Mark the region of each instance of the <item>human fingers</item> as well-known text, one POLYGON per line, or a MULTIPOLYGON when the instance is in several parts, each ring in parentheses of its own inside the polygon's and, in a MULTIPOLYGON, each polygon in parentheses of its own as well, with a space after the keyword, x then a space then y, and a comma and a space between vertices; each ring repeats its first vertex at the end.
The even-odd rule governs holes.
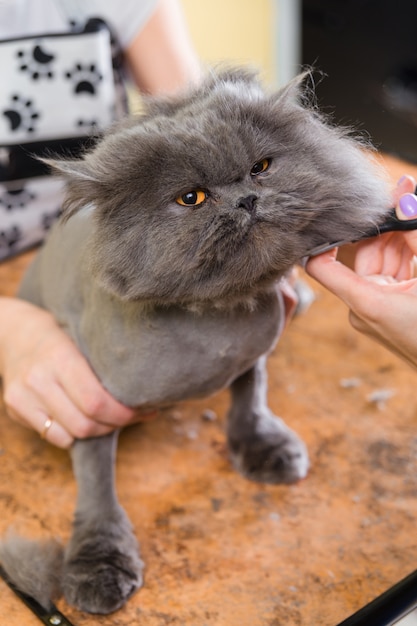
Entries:
POLYGON ((394 277, 397 280, 409 280, 413 275, 413 260, 414 256, 407 243, 402 233, 388 233, 360 243, 357 248, 354 268, 357 273, 362 276, 381 275, 394 277))
POLYGON ((151 407, 137 408, 131 408, 118 401, 104 388, 86 360, 78 351, 75 345, 68 339, 68 344, 61 353, 59 360, 61 365, 57 380, 60 389, 56 389, 56 393, 61 392, 58 397, 52 393, 46 378, 43 391, 44 399, 56 409, 61 406, 60 421, 72 434, 78 438, 97 436, 108 433, 110 429, 120 428, 132 423, 152 420, 158 412, 151 407))
MULTIPOLYGON (((386 234, 360 242, 356 247, 354 268, 356 272, 361 275, 366 276, 380 273, 381 274, 394 276, 399 280, 404 280, 410 278, 412 274, 412 260, 413 254, 405 238, 403 233, 386 233, 386 234)), ((412 176, 406 175, 399 179, 396 187, 393 192, 393 201, 398 207, 400 202, 405 204, 406 208, 412 211, 413 201, 407 202, 410 193, 414 191, 416 186, 416 181, 412 176)))
POLYGON ((417 338, 415 332, 417 325, 417 280, 415 279, 399 282, 391 277, 376 276, 367 278, 370 284, 370 296, 367 301, 368 306, 376 303, 375 292, 379 293, 380 299, 379 306, 363 307, 355 311, 350 309, 349 318, 351 323, 354 328, 377 341, 412 366, 417 368, 417 338))
MULTIPOLYGON (((69 430, 74 433, 77 438, 82 438, 101 435, 130 424, 152 420, 157 416, 157 410, 151 407, 139 407, 131 408, 116 400, 101 384, 87 364, 81 383, 78 368, 68 368, 61 380, 65 394, 70 400, 66 414, 65 423, 69 430), (74 418, 73 423, 69 418, 71 412, 74 418)), ((55 406, 59 406, 58 401, 55 406)))
POLYGON ((396 208, 396 212, 398 219, 403 220, 414 219, 417 215, 417 196, 413 193, 406 193, 401 195, 397 204, 396 208))
POLYGON ((360 277, 337 261, 331 252, 311 259, 306 266, 306 271, 348 305, 350 322, 355 329, 377 341, 415 367, 417 366, 417 341, 414 340, 417 323, 417 280, 398 282, 390 276, 360 277))
MULTIPOLYGON (((305 268, 307 273, 340 298, 353 310, 360 312, 365 317, 375 317, 375 312, 386 312, 386 301, 387 297, 407 295, 412 297, 414 303, 417 296, 417 279, 398 281, 394 276, 378 274, 373 276, 361 276, 338 261, 336 257, 337 253, 333 250, 309 259, 305 268)), ((400 308, 403 304, 404 300, 400 296, 398 300, 400 308)), ((416 305, 416 323, 417 321, 417 303, 416 305)))
POLYGON ((359 275, 364 276, 381 273, 383 267, 388 243, 391 238, 391 233, 386 234, 361 241, 357 244, 353 268, 359 275))
POLYGON ((392 193, 392 198, 395 205, 397 204, 401 196, 408 193, 413 193, 416 188, 416 181, 414 177, 410 175, 404 175, 398 180, 397 184, 392 193))
POLYGON ((5 403, 10 415, 39 432, 46 416, 54 420, 54 442, 62 447, 67 447, 74 436, 82 437, 103 434, 111 427, 117 428, 137 417, 133 410, 116 402, 100 384, 86 360, 70 338, 57 324, 50 314, 22 301, 2 299, 0 337, 0 360, 5 403), (67 432, 66 437, 57 425, 67 432))
POLYGON ((115 400, 102 385, 86 360, 72 340, 53 322, 48 328, 48 333, 43 332, 42 341, 37 344, 37 358, 26 358, 24 375, 21 364, 13 379, 23 382, 27 389, 33 392, 48 412, 52 412, 55 419, 76 437, 97 436, 109 431, 106 427, 118 428, 125 425, 135 417, 135 411, 115 400))
MULTIPOLYGON (((339 249, 338 258, 343 264, 355 269, 358 274, 365 276, 376 274, 384 272, 394 275, 401 273, 401 279, 407 276, 407 271, 403 271, 404 262, 408 271, 410 267, 409 261, 404 261, 402 248, 404 241, 402 234, 386 233, 386 234, 361 241, 353 245, 344 246, 339 249)), ((415 189, 415 181, 413 177, 405 175, 399 180, 396 187, 392 192, 393 203, 397 204, 401 196, 415 189)))
POLYGON ((134 410, 116 401, 102 385, 84 357, 77 352, 68 352, 66 361, 60 370, 58 382, 64 393, 81 414, 87 418, 103 425, 109 425, 115 428, 126 425, 133 418, 134 410))
MULTIPOLYGON (((401 252, 401 257, 398 268, 397 272, 393 275, 396 280, 400 282, 407 281, 415 276, 415 256, 412 251, 404 237, 401 237, 403 244, 401 252)), ((398 239, 400 234, 397 234, 398 239)))
POLYGON ((82 438, 106 434, 113 429, 89 418, 75 405, 56 379, 54 367, 49 362, 37 364, 30 368, 23 376, 15 377, 6 385, 4 393, 4 401, 8 414, 21 423, 32 428, 38 432, 42 431, 45 419, 53 419, 54 427, 48 435, 48 440, 60 447, 69 447, 74 438, 82 438))
MULTIPOLYGON (((417 195, 410 193, 406 193, 400 197, 396 207, 396 212, 398 219, 403 220, 413 219, 417 218, 417 195)), ((404 231, 403 234, 404 239, 412 252, 415 256, 417 253, 417 229, 412 231, 404 231)))
POLYGON ((372 288, 368 280, 338 261, 336 257, 337 252, 333 250, 323 254, 309 259, 306 265, 306 272, 342 300, 352 310, 358 312, 365 317, 373 315, 373 310, 379 306, 381 306, 380 295, 378 290, 372 288))
POLYGON ((13 420, 22 425, 38 432, 41 437, 60 448, 68 449, 72 444, 74 439, 70 434, 58 421, 51 418, 37 400, 35 396, 31 394, 26 390, 22 394, 12 387, 11 391, 6 392, 10 394, 10 398, 5 396, 5 400, 6 412, 13 420))
MULTIPOLYGON (((54 377, 54 372, 50 372, 48 367, 41 366, 31 370, 23 379, 17 378, 7 385, 4 396, 7 413, 14 419, 20 423, 42 434, 46 423, 51 419, 51 423, 44 438, 54 445, 63 448, 69 448, 75 438, 83 438, 104 435, 127 423, 149 420, 155 417, 155 412, 143 414, 139 411, 133 411, 114 401, 116 409, 122 408, 110 424, 101 423, 100 400, 104 393, 107 401, 107 393, 94 379, 92 387, 87 388, 87 392, 92 391, 95 395, 93 402, 89 396, 86 401, 81 402, 85 412, 81 411, 69 395, 54 377), (92 417, 87 416, 86 411, 91 411, 92 417), (118 418, 119 423, 115 423, 118 418)), ((110 395, 109 407, 113 407, 113 399, 110 395)))

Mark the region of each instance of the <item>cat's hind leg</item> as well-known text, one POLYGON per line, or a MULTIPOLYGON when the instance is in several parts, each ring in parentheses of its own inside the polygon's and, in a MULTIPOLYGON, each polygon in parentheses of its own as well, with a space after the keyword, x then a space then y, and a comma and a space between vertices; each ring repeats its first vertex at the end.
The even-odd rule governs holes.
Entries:
POLYGON ((266 397, 267 391, 266 357, 261 357, 255 366, 235 380, 231 386, 232 403, 228 418, 227 430, 229 451, 232 462, 237 471, 250 480, 268 483, 292 483, 304 478, 308 472, 309 464, 307 449, 302 440, 279 418, 268 409, 266 397))
POLYGON ((117 432, 107 436, 75 441, 72 451, 72 461, 78 487, 77 505, 73 533, 65 553, 63 571, 62 588, 67 601, 81 610, 92 613, 107 614, 119 609, 126 601, 142 584, 143 564, 138 555, 138 545, 127 516, 117 500, 114 483, 114 470, 117 432))

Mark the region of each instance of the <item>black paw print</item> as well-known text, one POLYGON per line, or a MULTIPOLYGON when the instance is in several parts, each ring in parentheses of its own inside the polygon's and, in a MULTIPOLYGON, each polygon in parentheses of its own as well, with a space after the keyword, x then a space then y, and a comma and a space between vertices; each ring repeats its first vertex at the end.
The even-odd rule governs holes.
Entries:
POLYGON ((51 65, 56 56, 49 53, 38 44, 34 48, 29 51, 25 50, 18 50, 17 54, 20 64, 19 69, 22 71, 28 72, 33 80, 37 80, 41 78, 45 78, 52 79, 54 74, 51 68, 51 65))
POLYGON ((95 132, 98 128, 98 124, 97 120, 93 119, 86 120, 84 119, 79 119, 77 122, 77 126, 85 131, 90 132, 95 132))
POLYGON ((21 229, 17 226, 12 226, 6 230, 0 231, 0 251, 5 249, 10 251, 22 238, 22 233, 21 229))
POLYGON ((15 209, 21 209, 25 208, 28 203, 36 198, 36 196, 28 191, 24 188, 20 188, 12 190, 7 190, 1 195, 0 200, 0 205, 4 206, 7 211, 11 211, 15 209))
POLYGON ((40 115, 35 109, 32 100, 27 100, 17 94, 11 95, 11 108, 9 109, 3 110, 2 114, 7 118, 10 124, 10 130, 12 131, 25 130, 30 133, 34 132, 36 120, 39 120, 40 115))
POLYGON ((97 70, 95 64, 84 65, 77 63, 72 71, 69 71, 65 73, 66 78, 72 81, 74 86, 74 93, 78 94, 83 93, 87 93, 94 96, 96 93, 97 87, 99 83, 103 78, 97 70))

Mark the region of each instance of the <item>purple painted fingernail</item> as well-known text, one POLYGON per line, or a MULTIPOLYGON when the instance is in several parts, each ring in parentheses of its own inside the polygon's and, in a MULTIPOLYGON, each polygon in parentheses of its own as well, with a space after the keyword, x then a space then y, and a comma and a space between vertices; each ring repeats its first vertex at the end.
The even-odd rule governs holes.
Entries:
POLYGON ((409 193, 402 196, 399 201, 399 206, 401 211, 405 217, 413 217, 417 216, 417 196, 413 194, 409 193))

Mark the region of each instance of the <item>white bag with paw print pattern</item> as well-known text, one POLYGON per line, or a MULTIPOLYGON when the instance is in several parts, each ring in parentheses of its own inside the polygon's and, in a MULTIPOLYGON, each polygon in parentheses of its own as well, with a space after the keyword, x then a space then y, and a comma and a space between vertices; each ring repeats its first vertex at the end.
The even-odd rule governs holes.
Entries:
POLYGON ((43 166, 34 157, 48 155, 77 155, 94 135, 109 126, 125 107, 125 100, 120 97, 121 80, 116 79, 110 30, 102 20, 93 19, 88 21, 82 31, 17 39, 0 42, 0 259, 8 257, 41 241, 49 227, 59 214, 62 191, 61 181, 48 175, 43 166))

